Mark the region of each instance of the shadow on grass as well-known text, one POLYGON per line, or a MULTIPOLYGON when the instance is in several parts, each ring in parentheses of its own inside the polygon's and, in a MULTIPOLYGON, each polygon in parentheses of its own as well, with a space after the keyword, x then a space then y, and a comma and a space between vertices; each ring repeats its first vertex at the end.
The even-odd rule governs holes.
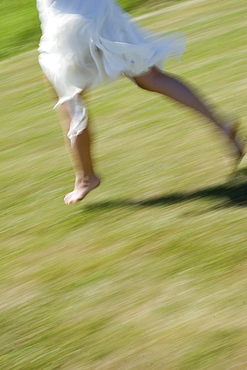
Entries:
POLYGON ((190 192, 177 192, 168 194, 163 196, 155 197, 143 200, 137 201, 129 199, 112 200, 100 202, 86 206, 83 211, 90 211, 101 210, 125 207, 143 207, 158 206, 162 207, 204 198, 214 199, 224 201, 221 205, 217 204, 214 208, 243 207, 247 207, 247 167, 236 172, 229 177, 227 182, 221 185, 214 186, 205 188, 190 192))

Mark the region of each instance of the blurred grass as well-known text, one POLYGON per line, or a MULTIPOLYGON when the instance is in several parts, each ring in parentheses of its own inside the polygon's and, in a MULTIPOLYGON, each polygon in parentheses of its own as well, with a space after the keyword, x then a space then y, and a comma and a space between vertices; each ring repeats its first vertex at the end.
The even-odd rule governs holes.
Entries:
POLYGON ((26 0, 19 0, 18 2, 14 0, 7 0, 9 1, 2 0, 0 3, 0 22, 1 26, 0 41, 0 60, 4 59, 10 56, 12 56, 24 51, 32 49, 38 46, 38 41, 41 34, 40 29, 37 10, 34 1, 26 0))
MULTIPOLYGON (((0 63, 1 89, 1 201, 1 335, 0 368, 7 370, 62 369, 104 369, 241 370, 247 368, 246 299, 246 239, 247 171, 245 158, 238 172, 229 177, 229 167, 222 159, 228 148, 201 118, 169 101, 138 89, 125 79, 98 88, 88 94, 94 134, 94 152, 98 170, 103 176, 102 186, 91 194, 80 204, 70 207, 63 206, 63 195, 72 188, 73 174, 63 142, 58 119, 53 111, 49 96, 45 92, 36 52, 29 52, 0 63)), ((188 2, 162 11, 153 17, 143 19, 142 23, 161 33, 176 30, 186 32, 188 46, 182 62, 178 65, 168 64, 167 70, 181 75, 202 88, 224 112, 235 112, 245 124, 247 113, 245 93, 246 71, 246 0, 188 2)))

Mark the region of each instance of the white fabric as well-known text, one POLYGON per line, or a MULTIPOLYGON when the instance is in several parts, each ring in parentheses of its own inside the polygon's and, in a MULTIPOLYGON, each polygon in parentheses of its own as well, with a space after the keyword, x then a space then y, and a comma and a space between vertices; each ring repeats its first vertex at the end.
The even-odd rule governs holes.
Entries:
POLYGON ((71 141, 72 147, 74 144, 75 138, 85 129, 87 125, 88 117, 86 107, 83 100, 77 95, 76 94, 73 98, 68 101, 68 108, 69 108, 72 119, 70 123, 70 129, 67 136, 71 141))
POLYGON ((123 73, 131 77, 142 74, 154 65, 162 69, 166 61, 171 56, 180 56, 184 50, 184 40, 179 36, 171 36, 160 39, 149 34, 140 29, 128 15, 112 0, 37 0, 37 6, 40 15, 42 34, 39 50, 40 54, 39 59, 40 65, 57 92, 59 99, 57 105, 72 99, 86 88, 100 82, 115 78, 123 73))

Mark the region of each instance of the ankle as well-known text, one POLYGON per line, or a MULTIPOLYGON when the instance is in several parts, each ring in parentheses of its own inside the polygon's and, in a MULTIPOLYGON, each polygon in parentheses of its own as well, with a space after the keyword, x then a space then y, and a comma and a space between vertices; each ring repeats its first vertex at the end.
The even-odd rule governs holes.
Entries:
POLYGON ((88 173, 78 174, 76 175, 75 184, 77 185, 86 184, 91 182, 98 178, 93 171, 92 173, 88 173))

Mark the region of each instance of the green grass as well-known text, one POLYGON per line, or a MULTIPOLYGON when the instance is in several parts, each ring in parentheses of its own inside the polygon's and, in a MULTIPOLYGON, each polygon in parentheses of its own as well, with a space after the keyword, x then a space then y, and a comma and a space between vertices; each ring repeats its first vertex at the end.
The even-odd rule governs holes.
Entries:
MULTIPOLYGON (((222 159, 229 149, 216 133, 200 117, 158 96, 139 90, 124 78, 93 90, 88 96, 94 135, 94 153, 97 169, 103 178, 102 186, 93 192, 80 204, 68 207, 63 204, 63 195, 73 187, 73 173, 63 141, 58 120, 44 86, 36 52, 31 51, 0 63, 1 89, 1 201, 1 331, 0 368, 6 370, 66 369, 73 370, 157 369, 180 370, 244 370, 247 366, 246 302, 247 264, 246 242, 247 170, 245 158, 236 174, 229 176, 229 167, 222 159)), ((241 119, 245 134, 247 113, 245 92, 246 72, 246 0, 208 0, 199 2, 189 2, 162 11, 154 17, 142 19, 143 23, 158 32, 179 30, 187 33, 187 50, 179 65, 167 64, 167 70, 178 74, 198 85, 223 112, 236 113, 241 119)))

